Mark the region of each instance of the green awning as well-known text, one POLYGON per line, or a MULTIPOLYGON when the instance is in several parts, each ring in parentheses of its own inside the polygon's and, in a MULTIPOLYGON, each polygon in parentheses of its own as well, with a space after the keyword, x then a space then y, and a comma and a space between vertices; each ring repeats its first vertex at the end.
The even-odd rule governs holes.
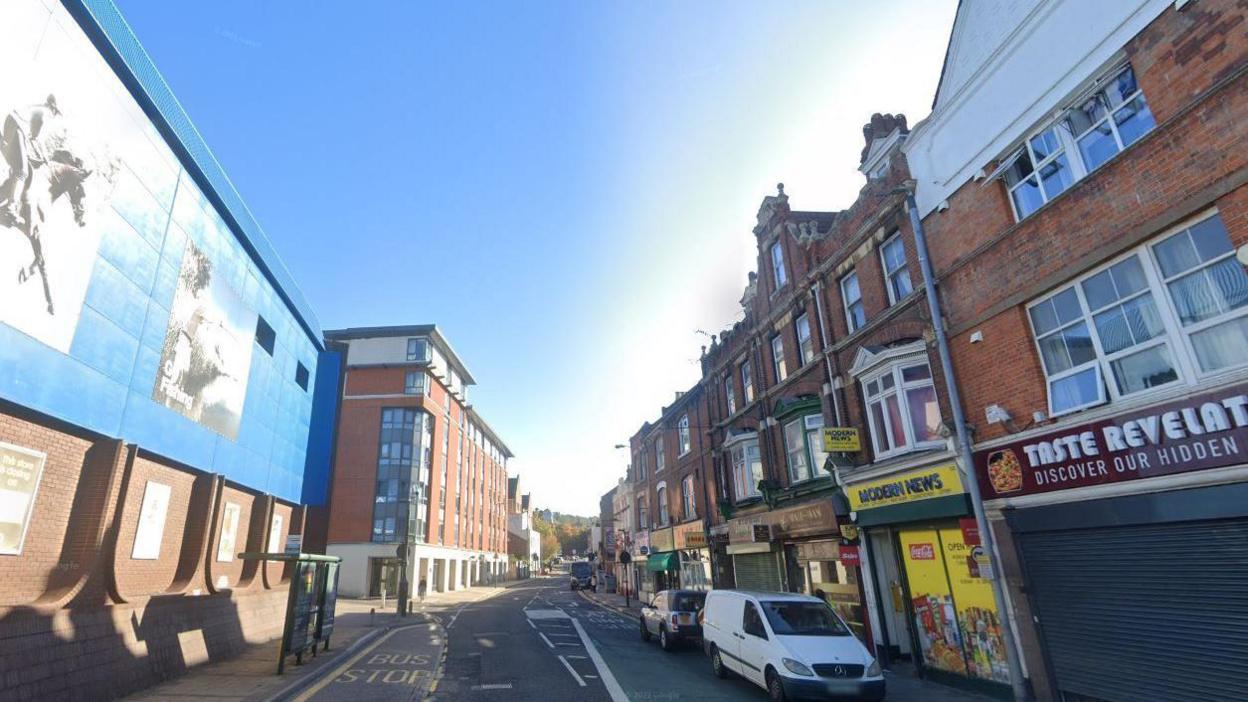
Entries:
POLYGON ((674 570, 679 570, 679 554, 674 551, 661 553, 653 553, 648 556, 647 563, 647 570, 653 572, 664 572, 674 570))

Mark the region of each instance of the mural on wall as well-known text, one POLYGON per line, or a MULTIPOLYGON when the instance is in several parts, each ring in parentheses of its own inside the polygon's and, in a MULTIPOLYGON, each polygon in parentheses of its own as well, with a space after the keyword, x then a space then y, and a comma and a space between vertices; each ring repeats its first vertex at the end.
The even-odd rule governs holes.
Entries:
POLYGON ((242 416, 254 337, 258 316, 222 278, 214 274, 213 262, 189 240, 184 255, 152 396, 153 400, 231 439, 236 439, 242 416))
POLYGON ((91 276, 101 235, 101 214, 106 209, 122 168, 122 160, 111 152, 106 137, 109 126, 95 117, 101 96, 96 74, 74 69, 72 62, 34 61, 32 55, 8 56, 15 48, 0 46, 0 59, 8 67, 0 87, 0 320, 61 352, 68 352, 91 276))

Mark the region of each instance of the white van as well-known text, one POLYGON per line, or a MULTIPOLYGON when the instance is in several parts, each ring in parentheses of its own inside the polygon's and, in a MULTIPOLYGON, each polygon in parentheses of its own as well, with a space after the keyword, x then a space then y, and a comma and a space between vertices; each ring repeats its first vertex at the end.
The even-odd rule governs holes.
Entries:
POLYGON ((766 689, 772 700, 854 697, 860 700, 881 700, 885 694, 885 682, 879 665, 835 612, 823 600, 805 595, 724 590, 710 590, 702 614, 704 650, 711 658, 714 675, 723 678, 734 672, 766 689))

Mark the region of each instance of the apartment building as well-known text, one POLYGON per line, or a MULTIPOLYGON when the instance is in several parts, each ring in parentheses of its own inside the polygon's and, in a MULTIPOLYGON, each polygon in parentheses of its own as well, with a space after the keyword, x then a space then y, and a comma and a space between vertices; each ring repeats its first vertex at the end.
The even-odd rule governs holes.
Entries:
POLYGON ((431 592, 461 589, 488 579, 504 577, 508 570, 508 480, 506 462, 513 454, 468 401, 467 392, 476 380, 435 325, 347 328, 325 332, 325 339, 344 359, 333 471, 327 554, 343 557, 339 588, 345 596, 378 596, 382 590, 396 593, 404 560, 413 594, 422 581, 431 592), (407 544, 406 560, 398 555, 407 544))
POLYGON ((916 193, 949 327, 952 356, 968 419, 975 426, 973 466, 999 548, 992 558, 1005 573, 1012 616, 1031 686, 1040 699, 1231 699, 1243 697, 1248 607, 1242 586, 1248 576, 1248 250, 1248 25, 1244 4, 1228 0, 961 3, 932 114, 902 146, 918 185, 916 193))

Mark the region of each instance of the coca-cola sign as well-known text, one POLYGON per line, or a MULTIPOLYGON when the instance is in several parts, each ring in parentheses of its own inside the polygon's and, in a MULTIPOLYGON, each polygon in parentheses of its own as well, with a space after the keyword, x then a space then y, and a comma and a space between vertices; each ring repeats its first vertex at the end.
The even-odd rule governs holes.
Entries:
POLYGON ((1072 427, 974 453, 974 463, 984 499, 1025 495, 1216 468, 1248 462, 1248 386, 1241 385, 1072 427))

